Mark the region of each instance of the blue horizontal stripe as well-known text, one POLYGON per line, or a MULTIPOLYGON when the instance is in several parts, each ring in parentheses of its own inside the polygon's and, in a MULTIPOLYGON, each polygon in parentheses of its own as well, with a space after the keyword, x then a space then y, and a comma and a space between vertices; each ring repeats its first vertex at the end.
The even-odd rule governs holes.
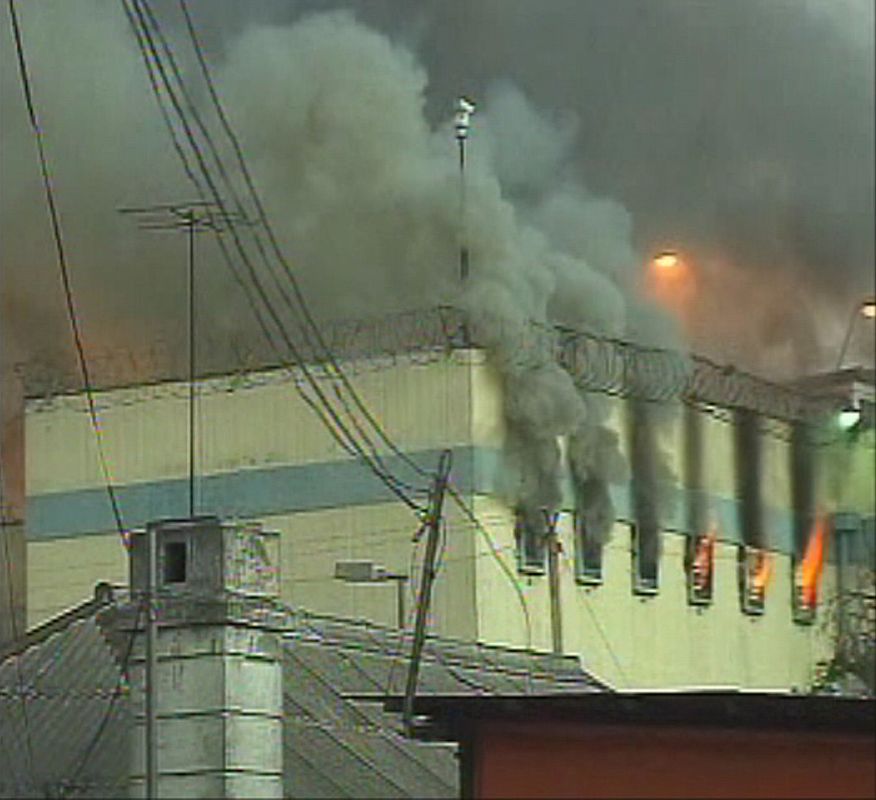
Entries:
MULTIPOLYGON (((339 461, 245 469, 196 477, 196 504, 199 512, 208 512, 226 518, 253 518, 338 507, 398 501, 397 496, 360 460, 339 461)), ((105 487, 31 495, 27 499, 27 527, 29 539, 43 539, 114 530, 115 524, 105 487)), ((177 478, 115 486, 123 521, 127 528, 142 527, 152 519, 188 516, 189 483, 187 479, 177 478)), ((473 447, 454 449, 451 478, 460 491, 469 495, 473 482, 473 447)), ((407 484, 418 489, 428 489, 428 479, 419 474, 398 456, 387 457, 381 459, 388 471, 407 484)), ((421 468, 434 472, 441 450, 429 450, 410 454, 409 458, 421 468)), ((413 495, 420 504, 425 504, 425 494, 413 495)))
MULTIPOLYGON (((339 461, 242 469, 197 478, 196 491, 197 510, 228 518, 266 518, 277 515, 331 508, 398 502, 398 497, 359 460, 339 461)), ((27 528, 29 540, 41 540, 114 530, 114 521, 105 488, 91 488, 29 496, 27 503, 27 528)), ((116 486, 123 521, 127 528, 143 527, 149 520, 187 516, 188 510, 188 480, 177 478, 116 486)), ((452 481, 463 494, 499 495, 502 452, 495 449, 466 446, 453 449, 452 481)), ((783 552, 792 552, 793 518, 790 510, 764 507, 765 540, 770 548, 783 552)), ((715 517, 722 541, 742 542, 736 501, 732 498, 708 495, 704 498, 707 510, 715 517)), ((687 534, 687 491, 678 487, 664 487, 673 514, 662 522, 666 530, 687 534)), ((385 468, 407 484, 425 490, 427 480, 396 455, 382 458, 385 468)), ((610 486, 618 521, 633 522, 631 484, 610 486)), ((427 450, 409 454, 409 458, 423 470, 435 470, 441 450, 427 450)), ((574 508, 572 485, 567 479, 564 486, 563 509, 570 513, 574 508)), ((423 505, 427 499, 422 493, 415 498, 423 505)))

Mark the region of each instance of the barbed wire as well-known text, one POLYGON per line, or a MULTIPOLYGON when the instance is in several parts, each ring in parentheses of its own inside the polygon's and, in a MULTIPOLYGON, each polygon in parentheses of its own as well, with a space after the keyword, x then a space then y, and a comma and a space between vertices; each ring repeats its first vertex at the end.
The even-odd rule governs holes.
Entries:
MULTIPOLYGON (((402 362, 426 364, 438 361, 461 349, 482 348, 493 354, 497 343, 523 365, 555 361, 568 371, 581 391, 666 403, 675 401, 753 411, 765 417, 788 421, 813 419, 836 410, 841 401, 815 397, 699 355, 645 345, 575 329, 481 315, 471 318, 460 308, 443 306, 400 312, 373 318, 334 321, 322 327, 329 348, 351 373, 389 368, 402 362)), ((184 355, 171 338, 160 338, 141 349, 89 350, 95 385, 101 389, 136 387, 142 392, 146 386, 179 380, 187 373, 184 355)), ((289 375, 273 376, 264 374, 276 369, 262 341, 254 335, 239 333, 202 335, 199 345, 206 383, 215 382, 217 390, 232 391, 262 381, 290 380, 289 375)), ((30 399, 48 399, 77 392, 80 386, 72 364, 55 354, 39 353, 10 367, 30 399)), ((318 362, 316 352, 301 343, 302 363, 318 362)))

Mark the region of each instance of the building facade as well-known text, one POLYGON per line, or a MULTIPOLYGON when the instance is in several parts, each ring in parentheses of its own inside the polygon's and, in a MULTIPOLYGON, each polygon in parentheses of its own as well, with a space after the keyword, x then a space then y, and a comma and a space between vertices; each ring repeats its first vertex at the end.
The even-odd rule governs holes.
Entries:
MULTIPOLYGON (((807 690, 832 651, 835 634, 826 606, 841 581, 837 555, 866 569, 873 561, 873 432, 843 436, 827 422, 815 426, 706 402, 664 401, 658 424, 644 426, 642 405, 636 398, 607 396, 608 421, 630 466, 630 480, 609 486, 616 516, 608 543, 599 548, 588 536, 585 511, 568 475, 555 518, 556 545, 538 535, 516 511, 505 486, 503 380, 482 348, 433 347, 348 360, 344 364, 361 397, 403 454, 380 450, 381 462, 425 504, 423 472, 434 469, 443 448, 452 450, 451 484, 476 521, 449 497, 445 505, 447 525, 431 610, 431 629, 445 636, 578 654, 585 668, 617 689, 692 686, 807 690), (652 519, 643 511, 644 486, 661 493, 661 513, 652 519), (817 601, 802 602, 804 571, 817 585, 817 601), (648 457, 661 452, 665 470, 654 480, 648 457)), ((418 517, 360 462, 337 445, 300 395, 296 371, 278 369, 201 380, 197 397, 195 510, 229 519, 255 520, 280 533, 282 600, 295 606, 396 625, 396 597, 391 584, 348 584, 333 579, 337 560, 370 559, 396 575, 407 575, 410 594, 418 582, 422 551, 418 517)), ((126 552, 113 520, 89 417, 81 394, 29 400, 26 413, 27 561, 28 623, 34 625, 89 596, 98 581, 126 584, 126 552)), ((165 382, 97 393, 101 438, 126 528, 188 513, 188 389, 184 383, 165 382)))

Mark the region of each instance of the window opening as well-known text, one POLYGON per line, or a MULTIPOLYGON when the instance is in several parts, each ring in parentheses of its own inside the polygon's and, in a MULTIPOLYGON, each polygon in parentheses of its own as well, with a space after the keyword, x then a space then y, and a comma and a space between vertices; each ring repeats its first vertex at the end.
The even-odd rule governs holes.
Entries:
POLYGON ((691 605, 710 605, 713 599, 714 587, 715 552, 717 540, 717 530, 713 527, 707 533, 688 537, 688 553, 686 573, 687 577, 688 600, 691 605))
POLYGON ((163 575, 165 584, 178 583, 185 583, 187 575, 187 549, 186 542, 167 542, 164 546, 164 552, 163 575))
POLYGON ((644 401, 633 400, 630 409, 630 424, 631 458, 633 471, 632 496, 635 522, 631 529, 631 547, 633 590, 635 594, 652 595, 657 593, 659 580, 660 530, 658 514, 657 448, 658 444, 650 409, 644 401))
POLYGON ((517 508, 516 513, 515 534, 518 569, 522 574, 543 575, 546 570, 547 513, 545 509, 529 509, 517 508))
POLYGON ((811 587, 813 580, 817 584, 820 573, 818 548, 822 546, 820 539, 825 533, 818 528, 819 521, 815 513, 814 451, 810 426, 804 422, 796 422, 793 427, 789 449, 793 514, 792 591, 792 608, 794 621, 800 624, 810 624, 814 622, 817 593, 817 586, 813 594, 811 587))
POLYGON ((739 563, 740 589, 742 601, 742 609, 745 613, 753 615, 762 615, 765 611, 765 601, 766 593, 772 577, 773 567, 773 555, 765 549, 744 545, 739 547, 739 563))
POLYGON ((603 544, 596 537, 589 533, 586 515, 582 510, 576 510, 575 517, 575 527, 576 543, 575 556, 576 578, 580 583, 596 585, 601 584, 603 579, 602 571, 603 567, 603 544))
POLYGON ((707 527, 707 504, 703 471, 702 415, 698 407, 687 405, 684 410, 684 482, 687 510, 687 538, 684 553, 684 569, 686 577, 688 602, 693 605, 705 606, 713 602, 714 560, 717 537, 717 526, 714 522, 707 527))
POLYGON ((742 541, 739 551, 739 583, 741 608, 745 613, 762 614, 765 606, 765 596, 772 572, 772 560, 764 545, 762 494, 762 441, 759 417, 748 409, 739 409, 734 416, 736 496, 737 514, 742 541))

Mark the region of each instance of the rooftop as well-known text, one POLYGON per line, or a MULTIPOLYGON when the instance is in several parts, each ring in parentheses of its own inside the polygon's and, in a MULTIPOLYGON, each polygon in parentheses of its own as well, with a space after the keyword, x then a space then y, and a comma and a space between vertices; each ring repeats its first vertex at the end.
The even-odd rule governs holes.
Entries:
MULTIPOLYGON (((411 740, 403 734, 400 716, 384 710, 379 701, 402 689, 410 635, 364 621, 325 616, 277 604, 282 623, 284 690, 284 781, 286 797, 458 797, 458 767, 453 746, 411 740)), ((129 688, 122 668, 131 639, 116 624, 132 607, 123 596, 114 600, 106 594, 41 627, 0 656, 0 796, 113 796, 125 791, 133 722, 129 688)), ((580 669, 577 659, 428 636, 417 692, 448 697, 602 692, 607 689, 580 669)))

